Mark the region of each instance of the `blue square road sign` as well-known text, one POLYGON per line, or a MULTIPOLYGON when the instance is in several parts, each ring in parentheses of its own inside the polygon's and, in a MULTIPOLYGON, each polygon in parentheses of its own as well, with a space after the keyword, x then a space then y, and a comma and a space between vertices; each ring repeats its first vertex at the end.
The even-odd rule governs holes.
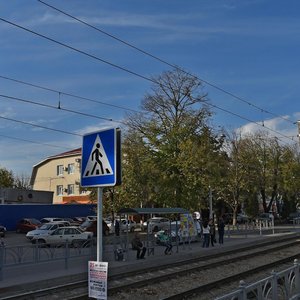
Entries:
POLYGON ((83 136, 81 171, 81 187, 97 187, 114 186, 121 183, 121 149, 120 142, 121 133, 119 128, 111 128, 96 132, 87 134, 83 136))

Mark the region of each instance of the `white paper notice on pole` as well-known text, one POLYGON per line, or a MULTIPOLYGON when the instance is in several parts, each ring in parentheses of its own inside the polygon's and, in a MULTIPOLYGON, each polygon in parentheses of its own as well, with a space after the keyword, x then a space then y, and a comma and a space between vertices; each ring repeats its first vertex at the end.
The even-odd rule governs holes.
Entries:
POLYGON ((89 269, 88 273, 89 285, 89 297, 103 300, 107 300, 107 287, 108 267, 108 263, 106 262, 89 261, 89 269))

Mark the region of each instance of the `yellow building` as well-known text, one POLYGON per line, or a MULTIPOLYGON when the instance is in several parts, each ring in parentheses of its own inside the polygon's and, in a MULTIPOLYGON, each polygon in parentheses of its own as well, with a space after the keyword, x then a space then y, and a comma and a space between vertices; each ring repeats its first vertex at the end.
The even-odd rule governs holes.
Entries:
POLYGON ((48 191, 53 192, 53 204, 72 203, 90 203, 88 195, 90 193, 80 188, 80 179, 81 157, 81 148, 80 148, 49 157, 34 166, 33 169, 30 182, 33 190, 48 191))

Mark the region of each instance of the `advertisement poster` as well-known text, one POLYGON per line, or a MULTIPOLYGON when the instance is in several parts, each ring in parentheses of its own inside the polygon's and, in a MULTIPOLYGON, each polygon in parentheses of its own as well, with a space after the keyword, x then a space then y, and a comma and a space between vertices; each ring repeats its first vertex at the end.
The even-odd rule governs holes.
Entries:
POLYGON ((89 261, 88 272, 89 297, 104 300, 108 299, 107 298, 107 288, 108 268, 108 264, 107 262, 103 262, 89 261))

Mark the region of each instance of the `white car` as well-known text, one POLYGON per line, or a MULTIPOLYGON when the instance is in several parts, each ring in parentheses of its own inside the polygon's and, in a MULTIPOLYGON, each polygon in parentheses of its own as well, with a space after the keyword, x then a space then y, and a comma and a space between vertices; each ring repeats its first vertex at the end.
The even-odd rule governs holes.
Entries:
POLYGON ((127 232, 134 232, 137 227, 137 225, 135 221, 123 219, 120 222, 120 230, 125 232, 129 231, 127 232))
POLYGON ((170 227, 170 221, 168 218, 160 217, 154 217, 143 223, 143 230, 146 231, 148 227, 148 232, 157 232, 161 230, 169 229, 170 227))
POLYGON ((46 223, 37 229, 30 231, 26 234, 26 238, 30 240, 34 240, 33 239, 42 235, 49 235, 54 231, 57 229, 65 226, 64 222, 56 222, 54 223, 46 223))
POLYGON ((55 222, 59 221, 63 221, 63 218, 59 218, 55 217, 56 218, 50 217, 45 217, 47 218, 43 218, 39 221, 44 224, 47 223, 55 222))
POLYGON ((78 246, 89 240, 93 239, 93 234, 94 233, 85 231, 85 232, 81 231, 78 227, 74 226, 68 226, 70 227, 65 227, 59 228, 52 232, 51 234, 47 235, 34 236, 32 240, 33 243, 45 244, 44 243, 51 245, 59 245, 67 243, 69 243, 74 246, 78 246))

